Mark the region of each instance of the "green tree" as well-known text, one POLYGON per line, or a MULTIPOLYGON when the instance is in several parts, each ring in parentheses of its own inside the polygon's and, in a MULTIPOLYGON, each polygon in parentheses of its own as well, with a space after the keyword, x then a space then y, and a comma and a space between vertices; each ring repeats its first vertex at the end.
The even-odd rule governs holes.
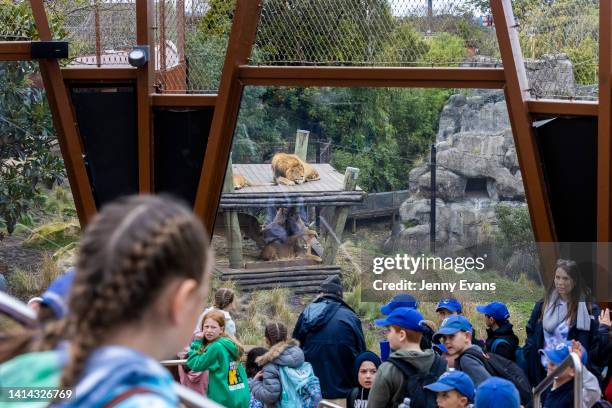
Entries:
MULTIPOLYGON (((52 152, 57 144, 52 125, 51 117, 44 91, 33 86, 33 79, 38 75, 36 62, 2 62, 0 69, 0 220, 11 234, 19 218, 24 216, 41 202, 40 185, 49 186, 65 177, 62 159, 52 152)), ((0 40, 9 39, 38 38, 30 11, 29 2, 0 0, 0 40)), ((57 38, 63 35, 61 28, 64 13, 55 13, 52 8, 50 15, 50 24, 57 38)), ((59 8, 60 4, 53 5, 59 8)))

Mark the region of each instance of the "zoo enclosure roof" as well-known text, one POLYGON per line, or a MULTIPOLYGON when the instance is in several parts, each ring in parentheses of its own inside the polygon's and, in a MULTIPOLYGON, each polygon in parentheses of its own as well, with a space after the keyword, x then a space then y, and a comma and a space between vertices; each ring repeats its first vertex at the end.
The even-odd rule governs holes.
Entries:
POLYGON ((230 193, 223 193, 221 199, 220 206, 222 210, 233 209, 240 209, 256 207, 292 207, 304 205, 331 206, 354 205, 363 201, 366 193, 357 186, 355 191, 344 191, 344 175, 340 173, 329 164, 311 164, 318 172, 322 179, 291 186, 273 184, 271 164, 233 164, 233 175, 239 174, 245 177, 252 186, 248 186, 230 193))

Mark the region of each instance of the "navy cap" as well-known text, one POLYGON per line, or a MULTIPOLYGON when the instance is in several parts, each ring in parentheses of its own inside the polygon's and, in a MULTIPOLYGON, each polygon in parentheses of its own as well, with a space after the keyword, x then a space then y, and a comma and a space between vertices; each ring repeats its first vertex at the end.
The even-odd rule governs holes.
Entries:
POLYGON ((462 306, 460 302, 456 299, 452 298, 447 298, 449 299, 443 299, 439 301, 436 308, 436 312, 440 310, 441 309, 446 309, 452 312, 461 313, 462 311, 462 306))
POLYGON ((418 309, 418 303, 413 295, 407 294, 398 294, 392 298, 390 302, 382 306, 380 310, 383 315, 388 315, 395 309, 401 307, 405 307, 409 308, 418 309))
POLYGON ((455 390, 462 395, 468 398, 469 402, 473 402, 475 393, 474 384, 470 377, 462 371, 452 371, 451 372, 447 372, 440 376, 437 382, 427 385, 423 388, 436 392, 455 390))
POLYGON ((475 403, 478 408, 520 408, 520 398, 518 390, 512 382, 498 377, 490 377, 479 385, 475 393, 475 403))
POLYGON ((505 304, 500 302, 491 302, 490 304, 477 306, 476 309, 479 312, 489 316, 499 322, 507 320, 511 316, 505 304))
MULTIPOLYGON (((544 349, 540 349, 538 353, 545 355, 548 360, 555 365, 559 365, 569 356, 571 349, 572 344, 570 340, 569 342, 565 342, 559 343, 551 347, 544 349)), ((581 360, 583 364, 586 364, 588 359, 586 350, 582 346, 582 355, 581 360)))
POLYGON ((439 330, 434 334, 433 338, 434 342, 439 342, 440 337, 444 335, 454 334, 460 331, 472 332, 472 326, 469 321, 465 316, 461 315, 453 315, 444 319, 439 330))
POLYGON ((423 317, 420 312, 411 308, 401 307, 394 310, 388 315, 386 319, 379 319, 375 320, 375 324, 379 326, 383 326, 396 325, 402 328, 423 333, 422 323, 423 317))

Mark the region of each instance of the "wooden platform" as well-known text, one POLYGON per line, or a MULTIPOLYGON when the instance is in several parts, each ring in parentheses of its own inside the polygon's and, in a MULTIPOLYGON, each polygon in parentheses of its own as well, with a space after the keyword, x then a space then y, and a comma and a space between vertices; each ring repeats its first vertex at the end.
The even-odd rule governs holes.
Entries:
POLYGON ((233 173, 243 175, 253 187, 245 187, 232 193, 223 193, 220 202, 220 209, 233 209, 259 207, 288 207, 305 205, 332 206, 354 205, 362 202, 366 194, 359 187, 354 191, 344 191, 344 175, 335 170, 330 164, 311 164, 321 175, 321 180, 314 181, 292 186, 276 185, 272 183, 272 172, 270 164, 233 164, 233 173))
POLYGON ((320 265, 309 265, 285 267, 274 267, 254 269, 236 269, 216 267, 216 273, 220 275, 221 280, 230 280, 235 281, 240 289, 244 291, 263 290, 268 290, 280 287, 290 289, 297 294, 318 293, 320 290, 319 284, 329 276, 342 274, 341 267, 334 265, 320 265))

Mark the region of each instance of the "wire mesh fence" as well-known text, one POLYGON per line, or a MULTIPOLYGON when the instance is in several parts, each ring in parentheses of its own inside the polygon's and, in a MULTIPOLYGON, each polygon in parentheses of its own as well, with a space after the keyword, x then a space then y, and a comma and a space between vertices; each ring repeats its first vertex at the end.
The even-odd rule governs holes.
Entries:
MULTIPOLYGON (((250 61, 251 65, 302 66, 383 66, 480 67, 501 66, 500 54, 488 0, 263 0, 262 12, 250 61)), ((519 36, 532 96, 536 98, 597 99, 599 7, 597 0, 518 0, 513 2, 519 36)), ((154 0, 154 35, 155 87, 158 92, 214 93, 218 87, 236 0, 154 0)), ((136 43, 136 0, 64 0, 45 3, 57 36, 70 41, 71 58, 69 65, 76 66, 128 65, 127 54, 136 43)), ((0 9, 0 40, 35 39, 36 31, 30 17, 22 18, 29 12, 27 2, 16 2, 16 6, 0 9)))
POLYGON ((598 98, 599 27, 599 0, 547 0, 519 3, 513 10, 518 23, 519 36, 532 96, 536 98, 575 99, 594 100, 598 98))
POLYGON ((265 0, 252 59, 254 65, 336 65, 367 66, 429 66, 490 65, 499 54, 496 38, 488 15, 480 13, 475 6, 476 1, 464 0, 327 0, 309 1, 265 0), (480 55, 490 57, 482 59, 480 55))

